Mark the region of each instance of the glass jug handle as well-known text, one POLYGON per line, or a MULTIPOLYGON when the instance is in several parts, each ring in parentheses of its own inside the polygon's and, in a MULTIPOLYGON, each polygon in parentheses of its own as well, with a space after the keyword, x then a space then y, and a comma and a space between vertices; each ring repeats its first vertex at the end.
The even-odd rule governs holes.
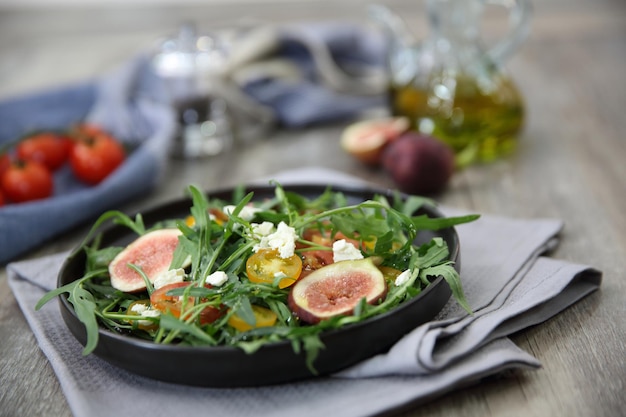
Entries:
POLYGON ((508 35, 493 46, 487 53, 493 61, 500 64, 506 61, 515 51, 521 43, 525 40, 528 35, 530 28, 531 5, 529 0, 485 0, 485 4, 489 4, 503 7, 509 10, 509 25, 510 29, 508 35))

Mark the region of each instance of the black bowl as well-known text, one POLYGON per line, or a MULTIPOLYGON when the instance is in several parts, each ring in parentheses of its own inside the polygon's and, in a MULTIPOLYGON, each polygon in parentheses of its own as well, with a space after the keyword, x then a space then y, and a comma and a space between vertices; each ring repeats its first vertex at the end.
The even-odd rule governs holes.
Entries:
MULTIPOLYGON (((357 323, 323 333, 321 339, 325 346, 320 352, 314 364, 317 373, 313 374, 306 365, 304 353, 295 354, 289 342, 279 342, 264 346, 251 355, 238 348, 226 346, 214 347, 196 347, 159 344, 114 332, 105 328, 99 329, 99 340, 94 354, 116 366, 137 374, 163 381, 196 386, 217 387, 233 387, 256 386, 289 382, 337 372, 372 356, 384 352, 406 334, 418 326, 432 319, 443 307, 451 296, 451 290, 442 277, 437 277, 427 288, 414 298, 385 313, 357 323)), ((147 226, 166 219, 181 218, 188 214, 192 204, 189 199, 180 199, 141 213, 147 226)), ((58 278, 58 287, 82 277, 84 272, 86 257, 84 251, 78 251, 65 261, 58 278)), ((426 231, 418 233, 417 243, 426 242, 436 235, 443 238, 449 246, 451 259, 459 271, 460 265, 458 237, 453 227, 434 232, 426 231)), ((86 344, 86 331, 65 295, 60 300, 61 313, 67 326, 81 344, 86 344)), ((343 187, 333 187, 334 191, 343 192, 352 204, 372 198, 374 194, 392 196, 391 192, 371 189, 343 187)), ((114 226, 103 231, 102 246, 126 243, 135 237, 126 227, 114 226)), ((311 198, 318 196, 326 190, 327 185, 284 186, 286 191, 293 191, 311 198)), ((274 187, 248 187, 254 194, 254 200, 274 197, 274 187)), ((233 189, 210 192, 210 197, 230 200, 233 189)), ((424 207, 418 214, 427 214, 432 217, 442 217, 441 213, 434 208, 424 207)))

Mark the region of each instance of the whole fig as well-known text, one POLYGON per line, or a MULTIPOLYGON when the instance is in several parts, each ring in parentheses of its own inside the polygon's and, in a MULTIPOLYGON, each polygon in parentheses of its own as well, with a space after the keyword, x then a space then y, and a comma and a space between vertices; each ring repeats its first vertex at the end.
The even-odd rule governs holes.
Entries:
POLYGON ((405 193, 421 195, 429 195, 439 193, 445 189, 454 171, 455 165, 455 158, 453 150, 446 144, 434 137, 414 132, 406 132, 388 145, 384 151, 382 160, 383 166, 391 175, 398 188, 405 193))

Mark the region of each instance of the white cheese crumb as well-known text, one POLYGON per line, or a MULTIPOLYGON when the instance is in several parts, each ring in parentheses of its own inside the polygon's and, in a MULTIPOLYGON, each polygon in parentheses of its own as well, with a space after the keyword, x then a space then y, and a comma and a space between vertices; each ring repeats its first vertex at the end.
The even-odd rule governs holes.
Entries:
POLYGON ((293 256, 295 252, 295 244, 297 237, 297 235, 294 228, 289 226, 285 222, 280 222, 277 227, 276 231, 266 236, 262 236, 259 243, 252 249, 256 252, 261 249, 269 248, 278 250, 279 253, 279 257, 285 259, 293 256))
MULTIPOLYGON (((155 318, 160 316, 160 311, 155 309, 147 309, 141 313, 142 318, 143 317, 148 317, 155 318)), ((155 323, 149 320, 139 320, 138 323, 140 325, 149 326, 155 323)))
POLYGON ((348 260, 354 260, 363 259, 364 257, 360 250, 356 248, 353 244, 348 242, 344 239, 334 241, 333 246, 333 258, 334 262, 338 262, 348 260))
MULTIPOLYGON (((248 221, 252 220, 257 212, 262 211, 262 209, 251 206, 243 206, 241 210, 238 215, 242 220, 248 221)), ((223 212, 230 216, 234 211, 236 207, 235 205, 228 205, 223 207, 223 212)))
POLYGON ((207 277, 205 282, 213 286, 221 286, 228 281, 228 277, 226 273, 223 271, 215 271, 207 277))
MULTIPOLYGON (((148 309, 144 311, 141 314, 142 317, 159 317, 160 315, 160 311, 155 309, 148 309)), ((148 320, 147 322, 149 322, 148 320)))
MULTIPOLYGON (((136 303, 131 307, 130 311, 139 315, 143 317, 159 317, 160 313, 160 310, 151 309, 148 305, 140 303, 136 303)), ((148 326, 154 323, 149 320, 139 320, 136 322, 140 325, 148 326)))
POLYGON ((266 221, 260 224, 256 223, 251 223, 252 231, 252 236, 257 239, 260 239, 269 235, 274 231, 274 225, 270 222, 266 221))
POLYGON ((154 289, 158 289, 166 285, 174 283, 183 282, 186 274, 183 268, 177 268, 179 269, 174 269, 166 271, 160 274, 154 279, 153 283, 154 289))
POLYGON ((148 310, 148 306, 144 304, 140 303, 136 303, 131 307, 131 311, 140 315, 141 314, 147 310, 148 310))
POLYGON ((395 282, 394 282, 396 286, 400 286, 406 283, 410 279, 412 274, 411 270, 406 270, 396 277, 395 282))

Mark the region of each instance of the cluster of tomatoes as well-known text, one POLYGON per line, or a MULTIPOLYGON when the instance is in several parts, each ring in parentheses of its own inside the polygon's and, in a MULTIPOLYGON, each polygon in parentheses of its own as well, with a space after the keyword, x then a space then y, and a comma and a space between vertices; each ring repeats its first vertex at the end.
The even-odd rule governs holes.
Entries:
POLYGON ((54 172, 68 163, 74 176, 79 180, 89 185, 97 185, 122 164, 126 157, 126 151, 117 139, 102 128, 95 125, 82 123, 62 132, 42 131, 25 136, 15 143, 11 147, 0 151, 0 206, 9 203, 19 203, 47 198, 54 193, 54 172))

